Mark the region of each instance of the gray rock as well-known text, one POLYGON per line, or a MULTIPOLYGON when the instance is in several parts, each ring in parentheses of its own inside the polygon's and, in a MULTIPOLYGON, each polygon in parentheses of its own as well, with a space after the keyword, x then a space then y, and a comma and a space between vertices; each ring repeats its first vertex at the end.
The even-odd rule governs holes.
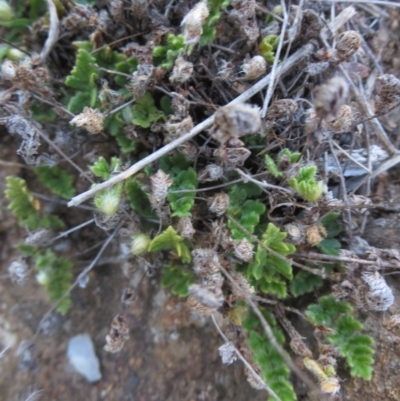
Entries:
POLYGON ((94 382, 101 379, 101 375, 99 361, 96 355, 92 341, 88 334, 81 334, 71 338, 68 344, 67 355, 70 363, 76 371, 86 378, 87 381, 94 382))

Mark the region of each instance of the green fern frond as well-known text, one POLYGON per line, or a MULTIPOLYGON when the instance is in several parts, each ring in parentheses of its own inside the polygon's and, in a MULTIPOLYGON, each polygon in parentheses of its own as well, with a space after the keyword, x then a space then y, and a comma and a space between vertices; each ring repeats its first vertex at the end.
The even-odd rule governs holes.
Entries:
POLYGON ((18 219, 20 227, 25 227, 32 231, 40 228, 53 229, 59 229, 65 224, 56 216, 40 213, 40 204, 28 190, 25 180, 17 177, 7 177, 7 187, 5 191, 5 194, 10 203, 8 207, 18 219))
POLYGON ((261 239, 265 247, 258 244, 254 260, 249 263, 248 268, 248 274, 255 279, 262 291, 268 293, 272 293, 283 299, 287 295, 286 284, 281 276, 291 281, 293 277, 291 264, 265 249, 268 248, 282 256, 285 257, 295 252, 296 248, 290 243, 283 242, 288 233, 282 232, 274 224, 269 223, 266 230, 261 239))
POLYGON ((55 194, 60 196, 65 199, 69 199, 75 194, 75 190, 72 186, 74 179, 73 175, 69 174, 58 166, 49 167, 47 166, 41 166, 34 169, 41 183, 55 194))
MULTIPOLYGON (((192 192, 178 193, 175 194, 173 193, 168 194, 167 198, 170 204, 171 208, 173 212, 172 217, 179 217, 192 216, 190 211, 194 205, 196 193, 195 191, 192 192)), ((190 168, 185 171, 181 171, 176 177, 173 177, 173 185, 169 188, 169 192, 180 190, 194 190, 197 188, 198 184, 197 173, 193 168, 190 168)))
POLYGON ((170 34, 167 38, 166 45, 156 46, 153 51, 153 61, 154 65, 160 65, 166 69, 171 69, 173 66, 176 59, 184 52, 185 48, 184 39, 183 35, 176 35, 170 34))
POLYGON ((72 70, 69 76, 66 77, 65 83, 66 85, 79 90, 85 92, 87 91, 88 87, 92 87, 96 86, 95 81, 98 77, 98 69, 94 66, 96 66, 96 60, 87 50, 80 48, 82 49, 78 49, 76 59, 75 65, 72 70))
POLYGON ((288 182, 292 188, 302 196, 306 200, 310 202, 314 202, 318 200, 321 196, 324 190, 324 185, 323 181, 316 181, 315 178, 317 170, 316 166, 303 166, 299 171, 296 177, 289 179, 288 182))
POLYGON ((174 249, 177 253, 177 254, 181 259, 183 263, 189 263, 191 259, 190 249, 182 237, 178 235, 174 228, 170 225, 168 228, 152 240, 148 249, 149 252, 156 252, 167 249, 174 249))
POLYGON ((264 159, 267 169, 271 174, 273 176, 276 178, 282 177, 283 173, 279 171, 277 166, 275 162, 269 155, 265 155, 264 158, 264 159))
POLYGON ((157 217, 151 206, 148 196, 143 190, 142 187, 143 185, 136 179, 131 179, 126 181, 125 185, 125 189, 126 195, 132 209, 141 217, 145 219, 156 219, 157 217))
MULTIPOLYGON (((266 209, 265 205, 259 201, 248 199, 246 199, 255 196, 259 196, 260 192, 260 188, 257 186, 251 183, 253 185, 245 184, 240 184, 232 186, 232 188, 229 193, 230 201, 230 206, 228 210, 228 214, 241 224, 248 232, 253 233, 256 227, 259 223, 262 215, 265 213, 266 209)), ((232 238, 235 240, 239 240, 246 238, 250 240, 245 232, 231 221, 228 221, 228 226, 231 232, 232 238)))
POLYGON ((109 164, 105 158, 101 156, 93 165, 89 167, 90 171, 97 177, 101 178, 105 181, 109 179, 112 173, 118 172, 120 167, 121 162, 119 158, 113 157, 111 159, 111 163, 109 164))
MULTIPOLYGON (((243 323, 243 327, 248 334, 248 338, 247 342, 252 351, 254 362, 261 368, 261 375, 263 379, 274 392, 279 396, 282 401, 295 401, 297 398, 290 380, 290 370, 280 355, 272 345, 261 329, 261 325, 258 318, 253 312, 249 312, 248 316, 243 323)), ((260 309, 270 325, 277 342, 282 346, 285 342, 285 337, 283 333, 278 327, 275 318, 264 309, 260 309)))
POLYGON ((306 311, 306 315, 313 324, 327 326, 333 333, 326 336, 328 340, 338 348, 340 353, 346 360, 350 368, 350 374, 356 377, 360 377, 366 380, 371 379, 373 369, 372 365, 374 361, 372 357, 374 351, 372 347, 373 341, 371 337, 358 333, 364 327, 355 317, 349 314, 352 310, 351 305, 346 302, 338 301, 331 296, 325 296, 318 299, 318 304, 310 305, 306 311))
POLYGON ((165 116, 163 112, 158 109, 155 105, 154 100, 149 91, 143 97, 137 100, 132 108, 132 123, 143 128, 148 128, 155 122, 161 119, 165 120, 165 116))
POLYGON ((194 277, 192 273, 179 266, 174 265, 170 265, 162 270, 162 283, 161 281, 163 287, 172 287, 171 290, 172 293, 180 297, 188 297, 188 288, 194 281, 194 277))
POLYGON ((301 271, 296 274, 290 284, 291 293, 296 297, 315 290, 323 285, 323 280, 321 276, 310 273, 306 271, 301 271))
MULTIPOLYGON (((43 252, 39 252, 34 256, 35 266, 38 271, 38 275, 37 277, 39 282, 44 285, 49 294, 49 300, 55 302, 60 300, 70 287, 72 278, 72 262, 65 258, 57 256, 52 250, 47 249, 43 252)), ((67 312, 71 303, 70 295, 68 295, 63 299, 58 307, 58 311, 63 314, 67 312)))

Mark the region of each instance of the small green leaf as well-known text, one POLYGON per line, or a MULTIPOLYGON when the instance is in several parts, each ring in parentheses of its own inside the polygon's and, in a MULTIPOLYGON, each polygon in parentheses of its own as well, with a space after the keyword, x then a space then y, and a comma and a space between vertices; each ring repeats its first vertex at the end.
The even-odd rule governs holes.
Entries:
POLYGON ((148 250, 150 252, 157 252, 166 249, 172 249, 176 250, 179 256, 187 261, 190 261, 190 254, 187 250, 185 245, 181 243, 185 240, 180 236, 177 233, 173 227, 169 226, 166 230, 153 239, 151 243, 148 250))
POLYGON ((315 290, 323 285, 323 281, 322 277, 313 274, 306 271, 301 271, 295 275, 293 279, 290 284, 291 293, 296 297, 315 290))
POLYGON ((95 81, 98 76, 98 70, 96 67, 96 59, 90 55, 88 51, 84 49, 78 49, 75 65, 70 74, 66 79, 65 83, 66 85, 84 92, 88 91, 88 89, 95 86, 95 81), (94 64, 95 66, 91 66, 94 64))
POLYGON ((162 287, 172 287, 171 292, 175 295, 182 297, 187 297, 188 293, 188 286, 194 282, 194 277, 191 272, 186 270, 179 266, 172 265, 163 269, 162 274, 162 287))
POLYGON ((140 126, 144 128, 150 128, 151 124, 161 119, 165 119, 165 115, 161 111, 156 108, 154 104, 154 100, 151 94, 148 91, 143 97, 137 100, 135 104, 132 108, 132 116, 133 114, 132 123, 136 125, 140 126))
POLYGON ((40 181, 46 188, 50 189, 53 193, 62 197, 65 199, 69 199, 75 194, 75 190, 72 186, 74 179, 73 175, 69 174, 58 166, 49 167, 47 166, 41 166, 34 169, 40 181))

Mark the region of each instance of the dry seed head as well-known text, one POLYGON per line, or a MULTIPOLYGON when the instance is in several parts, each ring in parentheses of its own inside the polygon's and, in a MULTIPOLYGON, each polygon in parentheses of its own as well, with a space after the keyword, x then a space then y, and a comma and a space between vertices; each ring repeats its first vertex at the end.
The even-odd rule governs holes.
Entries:
POLYGON ((185 44, 189 44, 193 45, 199 42, 201 36, 203 32, 202 28, 206 21, 209 15, 209 11, 206 2, 200 2, 194 5, 194 6, 184 18, 181 24, 185 30, 183 32, 185 44))
POLYGON ((335 118, 338 112, 344 103, 346 98, 348 94, 348 86, 346 82, 343 78, 339 77, 335 77, 326 82, 326 83, 315 88, 313 92, 314 96, 314 106, 316 114, 320 119, 335 118))
POLYGON ((70 122, 71 125, 75 125, 79 127, 83 127, 91 134, 96 134, 100 133, 103 129, 104 116, 99 110, 90 108, 85 106, 83 112, 74 117, 70 122))
POLYGON ((187 299, 187 304, 193 313, 195 314, 208 316, 213 314, 213 313, 217 311, 217 308, 211 308, 204 305, 198 301, 195 297, 191 296, 190 295, 187 299))
POLYGON ((264 57, 257 55, 258 56, 254 56, 251 60, 247 60, 243 63, 241 68, 244 75, 243 79, 246 80, 253 80, 258 78, 266 73, 267 63, 264 57))
POLYGON ((217 194, 211 198, 210 199, 211 203, 209 207, 209 210, 214 213, 218 216, 222 216, 226 211, 229 207, 230 200, 229 196, 225 193, 222 192, 217 194))
POLYGON ((266 125, 268 129, 278 122, 282 124, 288 124, 298 109, 298 105, 296 101, 291 99, 281 99, 273 102, 268 109, 266 117, 266 125))
POLYGON ((198 178, 200 182, 208 182, 215 181, 223 177, 224 175, 224 170, 221 166, 214 164, 209 164, 200 172, 198 178))
POLYGON ((110 0, 108 4, 108 7, 109 11, 115 22, 122 22, 125 20, 124 13, 124 4, 123 0, 110 0))
POLYGON ((144 96, 151 81, 154 69, 154 67, 152 64, 145 63, 138 65, 137 70, 133 73, 129 83, 126 88, 134 99, 138 99, 144 96))
POLYGON ((378 77, 376 81, 377 81, 379 87, 378 92, 380 94, 384 94, 391 93, 400 95, 400 81, 398 78, 391 74, 385 74, 383 75, 378 77))
POLYGON ((164 139, 164 143, 168 143, 174 140, 191 131, 194 125, 191 116, 188 116, 181 121, 172 115, 164 126, 164 128, 167 130, 168 134, 164 139))
POLYGON ((106 337, 106 344, 103 349, 108 352, 115 353, 121 351, 126 341, 129 337, 129 328, 126 319, 123 315, 118 314, 113 320, 111 325, 111 329, 109 333, 106 337))
POLYGON ((337 36, 335 45, 334 50, 334 56, 336 60, 340 62, 347 61, 357 52, 361 45, 361 37, 359 33, 355 31, 349 30, 351 31, 346 31, 342 33, 337 36))
POLYGON ((151 191, 152 193, 150 199, 151 203, 154 208, 158 208, 160 206, 164 203, 168 192, 168 188, 174 183, 170 179, 168 174, 163 171, 159 169, 156 174, 155 174, 150 177, 151 185, 151 191))
POLYGON ((260 109, 243 103, 239 103, 222 107, 216 112, 214 121, 216 129, 213 136, 222 143, 225 143, 231 139, 237 138, 250 133, 256 133, 261 127, 261 120, 259 110, 260 109))
POLYGON ((190 104, 188 100, 182 95, 174 92, 171 93, 172 97, 172 103, 171 105, 175 116, 182 119, 188 116, 189 112, 190 104))
POLYGON ((199 302, 205 306, 209 308, 217 309, 223 305, 224 299, 221 289, 217 287, 204 287, 200 285, 196 284, 189 285, 189 294, 195 298, 199 302))
POLYGON ((306 237, 309 244, 314 246, 318 244, 322 241, 327 237, 327 233, 325 227, 321 224, 316 224, 312 226, 311 226, 306 229, 306 237))
POLYGON ((17 261, 12 262, 8 268, 8 271, 11 282, 17 284, 22 284, 26 282, 28 274, 28 266, 25 261, 21 260, 17 261))
POLYGON ((192 221, 190 217, 183 217, 181 218, 180 218, 177 226, 177 230, 180 235, 184 238, 186 238, 191 239, 195 233, 196 231, 193 227, 192 221))
POLYGON ((175 61, 173 69, 171 74, 169 78, 170 82, 174 83, 178 83, 182 84, 190 79, 193 73, 193 65, 192 63, 187 61, 182 57, 178 57, 175 61))
POLYGON ((304 226, 303 226, 296 224, 290 223, 286 225, 285 226, 285 230, 288 234, 293 243, 296 244, 304 243, 305 239, 305 237, 304 226))
POLYGON ((250 285, 248 281, 241 273, 237 272, 233 272, 231 275, 236 284, 243 290, 239 291, 234 285, 230 284, 232 293, 236 299, 241 300, 245 300, 247 296, 250 296, 255 293, 255 291, 254 287, 250 285))
POLYGON ((98 15, 95 11, 92 6, 88 5, 78 5, 80 4, 74 6, 72 10, 70 10, 67 16, 62 20, 62 24, 65 29, 71 31, 77 31, 82 29, 86 29, 90 26, 96 25, 97 21, 98 15))
POLYGON ((223 61, 219 68, 217 76, 222 81, 232 81, 234 78, 235 73, 234 72, 234 67, 233 63, 223 60, 223 61))
POLYGON ((254 246, 245 238, 239 242, 234 243, 234 255, 241 260, 245 262, 248 262, 252 260, 253 256, 253 250, 254 246))
POLYGON ((311 76, 314 76, 320 74, 326 70, 330 65, 330 63, 326 61, 321 61, 323 62, 309 63, 308 63, 306 67, 302 70, 311 76))
POLYGON ((349 132, 352 126, 353 122, 353 113, 351 107, 347 105, 343 105, 340 109, 335 119, 327 121, 325 123, 327 129, 332 131, 337 134, 349 132))
POLYGON ((250 157, 251 153, 249 149, 243 147, 241 148, 230 148, 223 146, 215 150, 213 154, 216 159, 228 169, 232 169, 238 166, 243 166, 244 162, 250 157))
POLYGON ((254 0, 234 0, 230 3, 234 10, 232 14, 237 16, 240 20, 244 20, 254 18, 256 9, 256 1, 254 0))

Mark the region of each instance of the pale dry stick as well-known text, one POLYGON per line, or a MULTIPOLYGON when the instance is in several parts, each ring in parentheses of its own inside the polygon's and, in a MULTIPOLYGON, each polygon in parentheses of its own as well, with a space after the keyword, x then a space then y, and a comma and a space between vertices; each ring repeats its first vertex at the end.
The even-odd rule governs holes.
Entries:
POLYGON ((227 278, 230 282, 233 287, 243 296, 245 300, 260 320, 261 324, 266 335, 271 344, 282 358, 287 365, 304 383, 308 385, 310 389, 318 391, 315 385, 297 366, 288 355, 277 341, 272 331, 271 327, 258 307, 254 302, 249 294, 242 288, 238 285, 229 273, 224 267, 220 266, 218 267, 227 278))
POLYGON ((289 195, 293 195, 293 192, 283 187, 282 187, 267 183, 268 182, 256 180, 249 175, 245 173, 238 168, 235 168, 235 172, 236 170, 243 178, 243 182, 250 181, 263 188, 267 188, 279 190, 288 193, 289 195))
POLYGON ((92 219, 85 222, 66 231, 61 233, 55 237, 50 240, 46 245, 50 245, 51 244, 59 239, 60 239, 67 236, 73 232, 78 230, 96 221, 94 220, 96 219, 92 219))
POLYGON ((315 275, 319 275, 323 278, 326 278, 326 274, 323 270, 315 269, 310 268, 283 256, 277 252, 268 247, 254 235, 252 234, 238 222, 232 217, 228 215, 227 218, 239 228, 248 236, 257 243, 268 252, 280 259, 290 264, 298 267, 315 275))
POLYGON ((325 40, 330 36, 329 34, 333 35, 332 36, 336 34, 336 32, 352 18, 353 18, 356 13, 356 9, 352 6, 348 6, 350 7, 347 7, 338 14, 333 21, 329 22, 329 24, 321 30, 321 37, 325 40))
POLYGON ((288 22, 289 17, 286 9, 285 0, 281 0, 281 5, 284 16, 281 32, 277 49, 274 56, 274 60, 270 74, 270 78, 261 114, 261 116, 263 119, 266 115, 268 108, 269 101, 271 100, 275 86, 275 79, 277 72, 278 63, 281 51, 283 46, 285 34, 288 22))
POLYGON ((372 265, 378 267, 389 268, 393 268, 400 269, 400 264, 393 264, 389 262, 383 261, 379 261, 379 263, 375 260, 369 260, 354 258, 328 255, 320 254, 312 252, 306 253, 295 253, 295 256, 306 260, 310 260, 315 262, 315 260, 326 261, 356 263, 363 265, 371 266, 372 265))
MULTIPOLYGON (((343 171, 333 147, 332 143, 332 139, 329 139, 329 144, 331 152, 337 166, 337 168, 340 172, 339 177, 342 190, 342 195, 346 204, 346 206, 350 206, 349 200, 347 194, 347 190, 344 176, 343 171)), ((351 209, 346 209, 346 213, 347 215, 349 228, 348 229, 349 241, 351 247, 353 240, 351 226, 352 218, 351 209)))
POLYGON ((31 92, 32 96, 38 100, 39 101, 47 104, 53 107, 54 108, 58 108, 64 112, 65 113, 72 117, 75 117, 75 114, 72 113, 67 109, 61 105, 56 104, 41 97, 34 92, 31 92))
POLYGON ((357 7, 367 12, 377 19, 382 18, 389 18, 390 16, 386 11, 378 7, 373 4, 369 3, 364 4, 362 3, 357 3, 357 7))
POLYGON ((4 348, 0 353, 0 359, 4 356, 7 351, 7 350, 11 348, 9 345, 8 347, 4 348))
POLYGON ((47 6, 49 11, 50 19, 50 26, 47 39, 40 55, 43 62, 45 61, 50 52, 57 41, 59 36, 59 29, 60 25, 56 6, 53 0, 46 0, 47 6))
POLYGON ((27 401, 38 401, 41 395, 43 390, 35 390, 24 400, 27 401))
POLYGON ((281 400, 276 394, 263 380, 255 371, 254 369, 249 363, 242 355, 238 349, 229 340, 223 332, 213 315, 211 315, 211 319, 218 332, 222 338, 225 342, 226 343, 231 343, 237 356, 243 363, 257 381, 258 383, 262 385, 263 389, 267 391, 268 393, 279 401, 281 401, 281 400))
POLYGON ((119 230, 121 222, 117 227, 104 243, 94 259, 78 276, 74 282, 69 288, 53 306, 48 310, 39 323, 37 330, 34 335, 32 341, 34 341, 40 332, 43 323, 57 308, 60 304, 71 292, 79 283, 81 279, 89 273, 94 267, 96 265, 102 254, 115 236, 119 230))
MULTIPOLYGON (((168 153, 194 137, 205 129, 211 126, 214 121, 214 114, 197 125, 189 132, 176 139, 155 152, 136 163, 123 172, 77 196, 73 197, 67 206, 76 206, 90 198, 100 191, 110 187, 128 178, 139 171, 146 166, 157 160, 162 156, 168 153)), ((287 59, 286 62, 277 67, 278 73, 282 74, 287 72, 297 65, 301 59, 314 51, 315 47, 313 43, 308 43, 287 59)), ((269 82, 270 78, 270 73, 242 94, 229 103, 229 105, 247 101, 266 86, 269 82)))
POLYGON ((374 178, 380 174, 388 170, 396 165, 400 163, 400 153, 398 153, 394 155, 389 159, 383 162, 372 172, 371 177, 372 178, 374 178))
POLYGON ((379 6, 396 7, 400 7, 400 3, 396 2, 398 3, 388 1, 372 0, 322 0, 322 2, 327 3, 354 3, 369 4, 367 3, 373 4, 379 6))

